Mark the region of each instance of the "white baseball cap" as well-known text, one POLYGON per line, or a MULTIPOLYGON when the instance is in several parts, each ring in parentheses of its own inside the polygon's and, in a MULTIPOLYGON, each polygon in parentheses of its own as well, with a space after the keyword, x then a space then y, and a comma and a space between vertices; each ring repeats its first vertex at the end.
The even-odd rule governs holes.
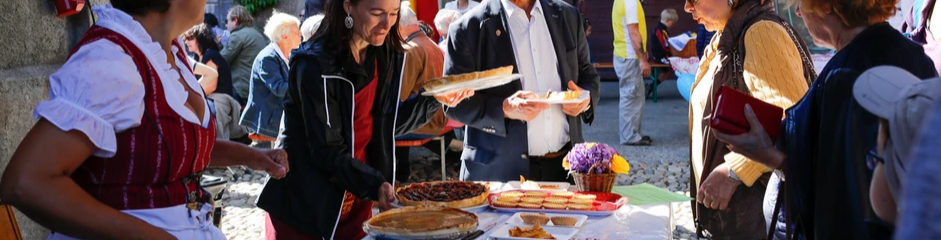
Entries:
POLYGON ((866 71, 857 78, 853 88, 853 95, 857 102, 865 109, 878 117, 888 121, 889 135, 889 141, 884 155, 886 175, 892 194, 897 197, 900 192, 901 180, 904 175, 906 165, 912 144, 917 138, 926 113, 938 99, 941 92, 941 81, 938 77, 922 80, 905 70, 894 66, 877 66, 866 71))

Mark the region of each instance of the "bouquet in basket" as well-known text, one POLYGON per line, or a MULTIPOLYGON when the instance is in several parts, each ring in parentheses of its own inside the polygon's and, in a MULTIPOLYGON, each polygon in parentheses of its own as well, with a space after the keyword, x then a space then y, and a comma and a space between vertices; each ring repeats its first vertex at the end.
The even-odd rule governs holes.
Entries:
POLYGON ((610 146, 603 143, 587 142, 575 145, 563 160, 562 165, 574 177, 577 188, 582 191, 592 191, 609 192, 614 183, 617 174, 627 174, 630 168, 626 159, 619 155, 615 149, 610 146))

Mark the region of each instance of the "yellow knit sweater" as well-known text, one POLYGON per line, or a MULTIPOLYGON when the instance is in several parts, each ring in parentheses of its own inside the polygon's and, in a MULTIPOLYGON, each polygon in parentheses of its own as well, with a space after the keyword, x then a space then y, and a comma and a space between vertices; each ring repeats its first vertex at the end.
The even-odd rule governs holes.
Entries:
MULTIPOLYGON (((761 21, 754 24, 746 31, 745 40, 744 80, 753 97, 757 98, 786 109, 798 101, 808 89, 804 79, 802 62, 797 48, 784 28, 779 24, 769 21, 761 21)), ((766 166, 733 152, 725 155, 725 161, 746 186, 751 186, 764 173, 770 171, 766 166)), ((696 88, 710 88, 714 74, 699 74, 696 88)), ((710 72, 709 66, 720 60, 714 54, 701 61, 700 73, 710 72)), ((705 105, 691 104, 693 112, 704 112, 705 105)), ((693 137, 694 145, 702 145, 702 138, 693 137)), ((694 152, 694 161, 698 160, 701 166, 703 160, 701 156, 697 160, 694 152)), ((692 131, 699 131, 697 126, 692 131)), ((693 134, 701 136, 701 132, 693 134)), ((717 42, 714 37, 713 43, 717 42)))

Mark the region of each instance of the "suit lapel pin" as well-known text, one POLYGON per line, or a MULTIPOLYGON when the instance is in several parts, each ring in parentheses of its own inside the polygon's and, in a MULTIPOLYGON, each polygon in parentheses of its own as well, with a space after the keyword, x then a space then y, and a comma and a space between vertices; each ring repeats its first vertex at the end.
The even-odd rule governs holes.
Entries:
POLYGON ((497 29, 495 33, 497 37, 500 37, 502 35, 502 31, 499 29, 497 29))

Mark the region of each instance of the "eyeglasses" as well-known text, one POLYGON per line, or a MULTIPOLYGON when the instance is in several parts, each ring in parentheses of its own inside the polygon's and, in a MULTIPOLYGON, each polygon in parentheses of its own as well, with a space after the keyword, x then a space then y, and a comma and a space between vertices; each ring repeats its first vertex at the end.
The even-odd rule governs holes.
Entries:
POLYGON ((867 166, 870 170, 874 170, 878 163, 885 163, 885 159, 881 156, 874 149, 869 151, 866 155, 866 162, 867 166))

